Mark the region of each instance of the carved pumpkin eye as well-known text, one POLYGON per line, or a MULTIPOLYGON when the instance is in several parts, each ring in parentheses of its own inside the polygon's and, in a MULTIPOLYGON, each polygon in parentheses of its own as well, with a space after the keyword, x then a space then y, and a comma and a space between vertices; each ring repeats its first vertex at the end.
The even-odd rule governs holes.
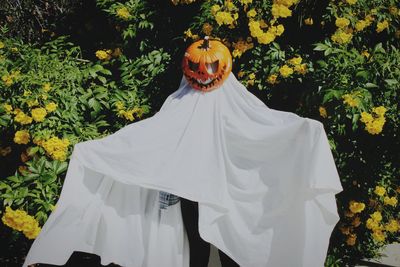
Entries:
POLYGON ((189 69, 195 72, 198 71, 199 67, 199 63, 192 62, 190 59, 188 62, 189 69))
POLYGON ((219 60, 216 61, 212 63, 206 63, 206 66, 208 73, 213 74, 215 74, 217 72, 219 65, 219 60))

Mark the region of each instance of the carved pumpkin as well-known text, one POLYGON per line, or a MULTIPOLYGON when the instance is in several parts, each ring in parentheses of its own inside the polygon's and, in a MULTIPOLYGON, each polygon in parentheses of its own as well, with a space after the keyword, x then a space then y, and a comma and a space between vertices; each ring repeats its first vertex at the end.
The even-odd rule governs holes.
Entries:
POLYGON ((225 80, 229 75, 232 69, 232 58, 229 49, 221 42, 217 40, 210 40, 207 36, 202 40, 196 41, 188 47, 183 58, 182 65, 183 72, 188 82, 194 89, 208 92, 217 88, 222 85, 225 80))

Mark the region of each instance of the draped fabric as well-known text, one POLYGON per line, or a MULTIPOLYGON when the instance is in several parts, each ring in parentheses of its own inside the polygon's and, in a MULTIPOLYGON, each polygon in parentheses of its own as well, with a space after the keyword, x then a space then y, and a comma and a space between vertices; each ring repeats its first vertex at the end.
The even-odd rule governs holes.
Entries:
POLYGON ((199 230, 201 237, 223 251, 240 265, 247 267, 323 267, 327 252, 331 232, 339 219, 335 195, 343 190, 331 151, 323 124, 319 121, 299 116, 294 113, 276 110, 268 107, 237 80, 232 72, 222 86, 210 92, 194 91, 183 76, 178 89, 168 96, 159 111, 153 116, 130 124, 110 135, 99 139, 80 142, 74 146, 61 194, 56 206, 30 249, 23 267, 34 263, 65 264, 73 251, 82 251, 96 254, 101 257, 101 264, 113 263, 128 267, 189 266, 189 247, 180 209, 180 202, 165 209, 159 209, 159 191, 167 192, 199 203, 199 230))

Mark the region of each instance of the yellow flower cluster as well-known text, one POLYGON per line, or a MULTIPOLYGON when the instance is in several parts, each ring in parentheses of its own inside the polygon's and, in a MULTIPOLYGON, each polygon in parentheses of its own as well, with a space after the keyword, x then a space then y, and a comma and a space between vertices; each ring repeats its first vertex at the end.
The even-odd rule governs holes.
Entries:
POLYGON ((6 74, 2 76, 2 80, 6 86, 11 86, 20 76, 20 71, 18 70, 14 71, 10 71, 12 72, 10 74, 6 74))
POLYGON ((396 197, 395 196, 389 197, 390 196, 385 196, 384 199, 384 203, 385 205, 389 205, 395 207, 397 206, 398 201, 396 197))
POLYGON ((347 18, 339 17, 337 19, 336 17, 335 25, 339 28, 343 28, 347 27, 350 23, 350 22, 347 18))
POLYGON ((374 190, 374 193, 378 195, 378 196, 382 196, 385 195, 386 191, 386 188, 381 186, 376 186, 374 190))
POLYGON ((44 84, 43 84, 42 88, 45 92, 49 92, 52 88, 50 83, 46 83, 44 84))
POLYGON ((385 21, 379 22, 377 23, 376 32, 379 33, 388 28, 389 26, 389 24, 387 20, 383 20, 385 21))
POLYGON ((97 50, 95 54, 97 58, 104 61, 109 60, 112 58, 112 50, 110 49, 104 50, 105 49, 101 50, 97 50))
POLYGON ((279 72, 282 77, 287 77, 291 75, 292 73, 293 75, 294 70, 293 72, 293 68, 292 68, 285 64, 285 66, 284 64, 281 68, 280 66, 279 72))
POLYGON ((345 0, 348 4, 352 5, 356 4, 357 0, 345 0))
POLYGON ((400 227, 398 221, 394 219, 390 219, 388 223, 385 226, 385 230, 389 232, 393 232, 392 233, 396 232, 400 230, 400 227))
POLYGON ((250 73, 248 76, 247 84, 250 85, 254 85, 256 77, 257 76, 253 73, 250 73))
POLYGON ((238 13, 235 13, 231 14, 230 12, 224 11, 219 11, 221 12, 217 12, 217 13, 215 16, 216 21, 218 24, 219 25, 225 24, 228 25, 233 25, 233 24, 236 20, 238 17, 238 13))
POLYGON ((32 123, 33 119, 28 115, 25 114, 22 110, 17 108, 18 109, 15 109, 13 113, 16 115, 14 118, 15 121, 23 125, 32 123))
POLYGON ((270 74, 267 79, 267 82, 270 84, 275 84, 279 82, 277 80, 278 76, 277 74, 270 74))
POLYGON ((364 30, 364 29, 372 24, 373 18, 370 16, 366 17, 366 18, 362 20, 358 20, 355 25, 355 27, 356 31, 360 31, 364 30))
POLYGON ((383 105, 378 107, 374 107, 372 110, 373 114, 366 112, 365 111, 361 113, 361 117, 360 121, 364 122, 366 126, 365 127, 366 130, 371 134, 379 134, 382 130, 386 120, 384 116, 386 109, 383 105))
POLYGON ((7 206, 4 214, 2 217, 2 222, 9 227, 10 227, 18 231, 22 231, 27 238, 32 239, 36 238, 40 232, 41 231, 41 227, 39 227, 39 224, 37 220, 32 216, 27 214, 25 211, 21 210, 14 210, 9 206, 7 206))
POLYGON ((213 28, 211 25, 211 24, 208 23, 204 23, 202 27, 202 31, 205 35, 210 36, 212 32, 213 28))
POLYGON ((357 202, 352 200, 349 204, 349 208, 352 213, 359 213, 365 209, 365 204, 361 202, 357 202))
POLYGON ((131 15, 127 7, 123 6, 124 7, 117 8, 116 13, 118 17, 124 20, 128 20, 131 16, 131 15))
POLYGON ((144 112, 144 110, 143 109, 139 107, 135 107, 126 111, 124 104, 120 101, 119 101, 115 103, 118 111, 118 117, 123 117, 128 120, 132 121, 135 119, 133 115, 135 114, 137 117, 141 118, 144 112))
POLYGON ((262 44, 268 44, 274 41, 276 37, 281 35, 284 31, 284 27, 282 24, 276 25, 278 26, 271 25, 265 33, 262 28, 263 27, 267 27, 267 26, 264 21, 262 21, 250 20, 248 24, 251 36, 257 38, 258 42, 262 44))
POLYGON ((44 119, 47 114, 47 112, 45 108, 35 108, 31 110, 31 114, 34 121, 35 120, 36 122, 40 122, 44 121, 44 119))
POLYGON ((254 45, 253 45, 251 37, 249 37, 245 42, 241 37, 237 42, 233 42, 233 45, 234 49, 232 53, 233 57, 239 57, 246 51, 252 48, 253 48, 254 45))
POLYGON ((3 107, 6 113, 9 114, 12 112, 13 108, 10 104, 3 104, 3 107))
POLYGON ((240 0, 240 3, 244 5, 252 3, 252 0, 240 0))
POLYGON ((335 33, 331 36, 331 40, 336 43, 340 44, 344 44, 350 42, 353 36, 351 32, 349 31, 347 32, 339 28, 339 29, 335 31, 335 33))
POLYGON ((53 102, 49 102, 51 103, 46 104, 45 108, 47 111, 48 112, 52 112, 56 110, 57 108, 57 104, 53 102))
POLYGON ((30 140, 30 135, 28 131, 24 130, 20 130, 16 132, 13 139, 16 144, 27 144, 30 140))
POLYGON ((327 112, 325 107, 321 106, 319 108, 319 113, 321 117, 326 118, 327 116, 327 112))
POLYGON ((359 104, 359 99, 357 98, 358 92, 354 92, 350 94, 346 93, 347 94, 342 95, 343 103, 349 105, 351 107, 357 107, 359 104))
POLYGON ((51 138, 45 141, 37 141, 37 143, 43 147, 46 151, 54 160, 65 161, 67 156, 68 146, 70 145, 70 141, 67 139, 60 139, 57 137, 51 137, 51 138))
POLYGON ((189 30, 184 31, 185 38, 184 38, 186 42, 187 37, 188 38, 192 38, 190 39, 195 40, 199 39, 199 36, 196 34, 192 34, 191 29, 187 29, 189 30))

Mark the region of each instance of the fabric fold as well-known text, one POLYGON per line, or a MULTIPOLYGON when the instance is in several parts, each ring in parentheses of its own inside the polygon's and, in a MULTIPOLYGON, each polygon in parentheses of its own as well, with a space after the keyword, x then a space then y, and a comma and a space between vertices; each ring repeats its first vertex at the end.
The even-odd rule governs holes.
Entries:
POLYGON ((323 124, 316 120, 302 117, 294 113, 270 109, 231 74, 220 88, 209 92, 193 90, 183 76, 178 89, 167 97, 159 111, 151 117, 130 124, 108 136, 79 143, 74 146, 62 191, 56 209, 50 216, 29 252, 25 264, 40 263, 64 264, 73 251, 78 250, 100 255, 102 264, 113 262, 122 266, 136 267, 169 266, 174 267, 189 266, 188 242, 181 215, 180 202, 165 209, 159 209, 159 191, 167 192, 199 203, 199 231, 202 238, 216 246, 242 266, 251 267, 269 266, 292 267, 323 266, 331 232, 339 219, 335 195, 343 190, 323 124))

